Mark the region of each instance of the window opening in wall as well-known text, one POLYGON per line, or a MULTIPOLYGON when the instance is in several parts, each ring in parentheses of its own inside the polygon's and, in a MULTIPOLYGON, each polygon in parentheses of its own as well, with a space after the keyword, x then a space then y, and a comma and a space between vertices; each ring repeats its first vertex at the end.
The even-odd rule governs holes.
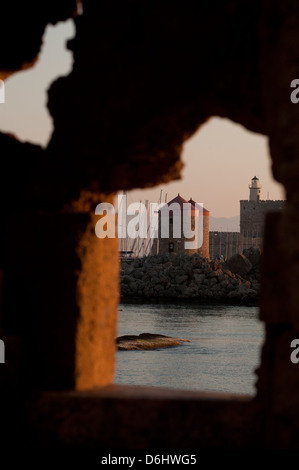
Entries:
MULTIPOLYGON (((260 188, 248 191, 249 182, 254 179, 254 188, 259 178, 263 192, 271 192, 274 201, 284 199, 282 189, 272 178, 266 138, 252 133, 226 119, 213 118, 185 143, 183 154, 185 169, 182 180, 148 190, 135 190, 128 193, 131 200, 163 201, 163 192, 167 192, 169 204, 173 199, 180 204, 197 201, 203 203, 203 218, 209 226, 203 237, 209 247, 204 251, 188 255, 184 250, 183 238, 176 243, 172 240, 164 244, 162 239, 154 239, 148 252, 140 250, 141 241, 132 243, 135 259, 123 262, 121 268, 121 301, 118 324, 118 335, 139 335, 146 332, 186 340, 174 348, 164 348, 163 338, 157 344, 150 338, 138 338, 133 342, 117 352, 117 367, 115 382, 120 383, 254 394, 255 370, 260 362, 260 350, 264 335, 263 326, 258 319, 257 297, 259 289, 259 260, 262 240, 259 234, 264 230, 260 228, 264 207, 280 205, 255 197, 255 190, 259 196, 260 188)), ((171 218, 168 224, 174 226, 175 220, 171 218)))

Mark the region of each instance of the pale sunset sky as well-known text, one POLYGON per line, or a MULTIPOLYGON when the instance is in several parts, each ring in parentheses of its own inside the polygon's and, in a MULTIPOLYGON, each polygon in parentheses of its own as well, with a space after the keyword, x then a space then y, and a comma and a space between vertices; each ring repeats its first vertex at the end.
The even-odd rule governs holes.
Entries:
MULTIPOLYGON (((187 200, 191 197, 205 206, 214 217, 230 217, 239 215, 239 199, 248 199, 249 193, 248 186, 252 177, 257 176, 262 184, 262 199, 267 199, 269 192, 269 199, 285 199, 282 186, 273 180, 271 171, 267 137, 249 132, 243 127, 226 119, 213 117, 185 143, 182 158, 185 164, 181 180, 147 190, 136 190, 129 192, 128 203, 147 199, 151 202, 158 202, 161 188, 163 191, 163 201, 167 192, 168 201, 179 193, 187 200)), ((67 75, 72 69, 72 53, 65 48, 66 41, 74 36, 74 23, 70 20, 55 26, 49 26, 45 32, 44 43, 39 59, 34 68, 15 74, 5 81, 6 103, 0 105, 0 131, 12 133, 22 141, 26 141, 46 146, 52 134, 52 120, 46 108, 48 87, 58 76, 67 75)))

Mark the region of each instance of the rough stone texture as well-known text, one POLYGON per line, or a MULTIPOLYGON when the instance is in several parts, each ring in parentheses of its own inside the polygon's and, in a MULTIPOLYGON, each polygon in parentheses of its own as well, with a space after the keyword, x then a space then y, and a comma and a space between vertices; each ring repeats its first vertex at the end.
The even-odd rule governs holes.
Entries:
POLYGON ((254 269, 259 269, 260 264, 261 260, 261 255, 262 251, 260 249, 252 247, 251 247, 244 250, 243 251, 243 255, 249 260, 251 264, 254 269))
MULTIPOLYGON (((28 401, 27 408, 31 420, 28 438, 28 449, 46 448, 71 450, 73 455, 78 451, 86 449, 90 452, 98 449, 97 457, 111 448, 132 449, 209 449, 218 448, 222 449, 239 447, 251 448, 259 445, 259 437, 252 424, 258 422, 257 407, 248 396, 171 390, 155 388, 114 386, 86 392, 44 393, 28 401)), ((85 462, 91 454, 85 452, 85 462)))
MULTIPOLYGON (((298 324, 298 311, 299 291, 295 287, 298 277, 298 255, 299 225, 298 221, 299 205, 298 177, 299 173, 299 162, 298 158, 299 138, 297 130, 299 115, 299 107, 290 102, 290 82, 299 76, 299 52, 296 44, 298 40, 299 14, 299 4, 290 0, 282 4, 278 1, 272 2, 268 0, 264 2, 262 22, 264 26, 261 30, 261 49, 264 59, 261 63, 261 81, 263 89, 267 89, 267 93, 263 92, 265 114, 272 160, 272 165, 275 178, 285 185, 288 201, 280 223, 278 231, 279 249, 285 257, 284 261, 288 267, 283 269, 281 276, 282 285, 288 278, 292 284, 288 290, 288 296, 284 297, 285 301, 284 308, 275 311, 275 317, 282 322, 291 321, 293 325, 298 324), (270 73, 275 68, 275 74, 270 73)), ((284 302, 280 300, 280 305, 284 302)))
POLYGON ((240 232, 229 232, 213 231, 209 231, 209 255, 212 259, 219 256, 223 256, 225 258, 229 258, 235 254, 239 252, 239 238, 240 232))
POLYGON ((238 253, 233 256, 228 260, 227 260, 226 264, 230 270, 234 273, 238 273, 239 275, 243 276, 247 274, 251 271, 252 267, 252 265, 250 261, 242 253, 238 253))
MULTIPOLYGON (((5 225, 6 218, 11 216, 12 211, 16 211, 16 208, 20 209, 20 203, 23 208, 41 207, 42 202, 39 196, 35 191, 36 182, 34 182, 34 171, 39 161, 43 159, 44 155, 42 148, 40 146, 27 143, 21 143, 11 135, 4 134, 0 132, 0 143, 2 155, 10 156, 6 159, 5 168, 1 171, 0 180, 0 201, 3 224, 5 225), (35 201, 33 201, 35 195, 35 201)), ((2 252, 4 249, 3 243, 1 242, 0 249, 2 252)))
POLYGON ((48 212, 41 214, 26 212, 10 222, 5 232, 4 270, 5 274, 4 283, 2 321, 4 334, 20 336, 23 340, 24 369, 23 376, 27 388, 50 389, 82 389, 111 383, 113 379, 116 324, 118 269, 116 239, 96 239, 94 228, 96 218, 84 213, 57 214, 48 212), (115 251, 114 263, 110 262, 115 251))
POLYGON ((115 350, 114 339, 116 332, 116 316, 118 301, 118 280, 119 276, 118 269, 118 239, 99 239, 95 237, 94 230, 95 224, 98 217, 93 216, 90 220, 85 232, 78 244, 78 251, 81 263, 81 269, 78 280, 76 295, 80 316, 77 320, 76 351, 75 389, 79 390, 111 384, 114 376, 114 354, 115 350))
POLYGON ((231 268, 221 262, 202 258, 198 254, 188 255, 179 255, 172 253, 136 259, 132 261, 123 261, 121 265, 120 286, 122 300, 160 298, 193 300, 209 302, 248 303, 256 303, 259 291, 258 268, 253 270, 250 261, 242 254, 238 263, 232 259, 232 264, 238 273, 231 272, 231 268))
MULTIPOLYGON (((152 185, 179 177, 182 166, 180 155, 182 145, 210 115, 226 116, 243 124, 253 131, 264 132, 264 124, 257 70, 259 61, 258 48, 258 21, 259 1, 227 1, 218 6, 216 18, 212 3, 191 1, 177 4, 154 1, 141 5, 137 0, 133 0, 128 4, 118 1, 117 8, 109 2, 104 5, 86 0, 84 4, 84 15, 76 19, 77 35, 69 47, 73 50, 75 62, 70 76, 59 79, 52 86, 49 93, 49 109, 55 123, 55 129, 48 149, 50 164, 47 171, 57 180, 56 197, 67 187, 70 196, 80 187, 88 186, 100 191, 107 191, 152 185), (86 81, 86 70, 89 71, 88 86, 82 86, 86 81), (194 57, 200 58, 200 66, 194 57), (236 73, 226 72, 237 69, 236 73)), ((44 192, 50 189, 43 184, 44 192)))
POLYGON ((299 172, 298 155, 299 136, 296 130, 298 125, 299 107, 290 102, 290 82, 299 76, 299 51, 297 45, 298 40, 299 8, 298 2, 291 0, 282 3, 278 0, 264 0, 262 6, 260 24, 261 50, 261 83, 266 126, 266 132, 269 136, 269 141, 274 175, 276 179, 284 184, 287 192, 288 204, 298 201, 298 176, 299 172))
POLYGON ((262 307, 260 313, 261 319, 269 325, 290 324, 292 320, 291 306, 290 304, 292 287, 291 282, 293 281, 289 277, 289 273, 292 261, 288 258, 281 239, 282 235, 281 231, 283 219, 283 214, 268 214, 265 234, 265 241, 261 269, 261 303, 262 307))
MULTIPOLYGON (((297 448, 298 444, 299 420, 299 400, 298 395, 299 383, 298 364, 293 364, 290 357, 293 350, 290 346, 293 339, 299 338, 298 317, 294 317, 295 306, 292 304, 294 287, 289 276, 294 260, 288 259, 284 245, 281 241, 284 214, 272 214, 267 217, 265 237, 265 247, 262 266, 262 289, 260 318, 266 322, 266 341, 263 347, 262 356, 262 362, 258 372, 259 379, 257 384, 258 394, 265 413, 264 432, 266 445, 273 449, 273 445, 279 448, 297 448), (274 259, 279 260, 276 264, 274 259)), ((298 313, 298 303, 296 307, 298 313)))
POLYGON ((17 2, 17 8, 15 2, 2 2, 1 7, 1 16, 3 19, 0 34, 0 43, 2 44, 0 62, 0 78, 5 78, 16 70, 28 68, 32 66, 36 60, 42 43, 42 37, 46 25, 50 23, 54 24, 59 21, 63 21, 71 17, 76 9, 76 0, 65 0, 62 2, 59 0, 52 0, 41 3, 31 0, 24 2, 17 2))
MULTIPOLYGON (((1 442, 4 449, 9 441, 31 447, 95 448, 99 446, 147 447, 244 448, 298 448, 298 366, 290 363, 290 340, 298 336, 299 274, 299 136, 298 131, 299 107, 290 102, 290 82, 299 76, 299 4, 297 0, 227 0, 216 6, 209 1, 98 2, 84 0, 84 15, 76 19, 77 35, 70 45, 75 60, 73 73, 53 83, 49 93, 49 106, 55 128, 48 150, 20 143, 5 136, 0 136, 1 154, 10 171, 1 172, 1 192, 5 196, 1 252, 3 272, 3 325, 12 334, 16 361, 12 382, 24 385, 1 395, 1 442), (87 215, 70 217, 65 208, 78 206, 72 203, 85 191, 90 193, 89 210, 94 199, 121 189, 148 186, 178 178, 182 167, 180 156, 183 143, 211 116, 228 117, 250 130, 268 135, 274 175, 286 188, 288 203, 277 223, 270 216, 268 243, 274 250, 265 254, 262 278, 261 318, 266 322, 267 334, 259 374, 257 399, 241 403, 237 397, 205 397, 148 391, 143 394, 129 387, 119 394, 110 388, 84 394, 76 392, 32 395, 24 402, 30 388, 82 388, 111 381, 114 360, 108 351, 106 358, 95 358, 96 344, 89 331, 94 316, 101 346, 113 345, 115 334, 117 246, 98 242, 99 259, 92 260, 96 242, 88 243, 87 252, 79 255, 76 250, 90 220, 87 215), (94 276, 100 271, 100 283, 109 291, 98 293, 94 276), (15 213, 21 201, 30 201, 27 212, 15 213), (85 374, 82 364, 89 359, 88 350, 92 359, 85 374), (97 295, 101 306, 97 316, 97 295), (275 265, 274 251, 279 257, 275 265)), ((74 1, 35 3, 29 1, 20 5, 10 1, 1 6, 2 28, 1 76, 32 63, 38 54, 45 25, 72 16, 74 1)))
POLYGON ((240 235, 239 242, 243 249, 246 249, 252 246, 262 248, 263 244, 264 223, 266 214, 272 212, 277 212, 283 209, 286 201, 280 200, 264 200, 254 201, 240 200, 240 235))

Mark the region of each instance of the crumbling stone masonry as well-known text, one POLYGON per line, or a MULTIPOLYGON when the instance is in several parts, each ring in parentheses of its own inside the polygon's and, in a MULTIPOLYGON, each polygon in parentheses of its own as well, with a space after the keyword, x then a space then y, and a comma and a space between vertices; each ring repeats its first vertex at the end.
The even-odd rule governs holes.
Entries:
MULTIPOLYGON (((74 17, 77 34, 68 44, 74 55, 74 69, 68 76, 59 79, 50 87, 48 105, 55 128, 47 149, 17 141, 14 137, 1 134, 0 141, 3 168, 1 172, 1 339, 5 341, 6 363, 0 365, 0 384, 1 444, 4 450, 13 442, 14 446, 73 449, 165 447, 169 448, 298 448, 299 418, 299 366, 290 362, 290 341, 299 337, 299 185, 299 107, 290 101, 290 82, 299 76, 299 4, 297 0, 224 0, 218 3, 202 0, 141 2, 137 0, 110 2, 83 0, 83 16, 75 16, 76 1, 71 0, 36 3, 30 0, 22 3, 4 2, 2 7, 0 79, 36 62, 45 25, 74 17), (116 190, 150 186, 180 177, 182 144, 211 116, 226 117, 254 131, 268 136, 274 177, 286 187, 288 202, 281 215, 272 214, 267 218, 262 268, 260 314, 267 333, 258 375, 256 397, 113 386, 114 348, 118 295, 118 262, 117 243, 113 240, 98 240, 94 233, 94 207, 98 202, 111 200, 116 190)), ((198 155, 204 165, 205 156, 198 155)))

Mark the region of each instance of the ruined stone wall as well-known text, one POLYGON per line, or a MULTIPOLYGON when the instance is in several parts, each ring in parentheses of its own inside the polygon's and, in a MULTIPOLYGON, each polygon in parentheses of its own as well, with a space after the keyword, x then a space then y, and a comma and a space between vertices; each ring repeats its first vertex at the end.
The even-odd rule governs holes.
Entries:
MULTIPOLYGON (((290 102, 290 82, 299 76, 299 0, 226 0, 216 5, 209 0, 177 2, 162 1, 99 2, 83 0, 83 15, 75 17, 76 2, 72 0, 36 2, 29 0, 23 3, 5 2, 1 6, 1 36, 0 78, 36 63, 46 25, 70 18, 75 18, 76 37, 67 44, 75 57, 71 74, 54 81, 49 90, 48 106, 55 128, 47 148, 20 142, 13 136, 0 133, 1 156, 4 162, 0 177, 2 227, 0 256, 2 285, 2 330, 7 362, 0 370, 1 443, 4 451, 10 444, 36 450, 40 447, 52 453, 53 448, 88 449, 123 447, 132 448, 255 449, 298 448, 299 418, 299 384, 298 365, 290 362, 290 341, 299 337, 298 305, 299 251, 299 106, 290 102), (151 186, 180 178, 183 163, 180 158, 184 143, 212 116, 228 118, 249 130, 268 136, 274 178, 285 186, 288 200, 280 216, 269 214, 261 283, 260 317, 267 327, 255 399, 222 394, 187 393, 128 387, 107 387, 113 380, 118 284, 118 243, 94 239, 94 208, 97 203, 113 199, 111 194, 121 189, 151 186), (87 193, 91 196, 85 204, 71 204, 87 193), (20 237, 20 226, 26 228, 20 237)), ((204 166, 205 155, 198 155, 204 166)))

